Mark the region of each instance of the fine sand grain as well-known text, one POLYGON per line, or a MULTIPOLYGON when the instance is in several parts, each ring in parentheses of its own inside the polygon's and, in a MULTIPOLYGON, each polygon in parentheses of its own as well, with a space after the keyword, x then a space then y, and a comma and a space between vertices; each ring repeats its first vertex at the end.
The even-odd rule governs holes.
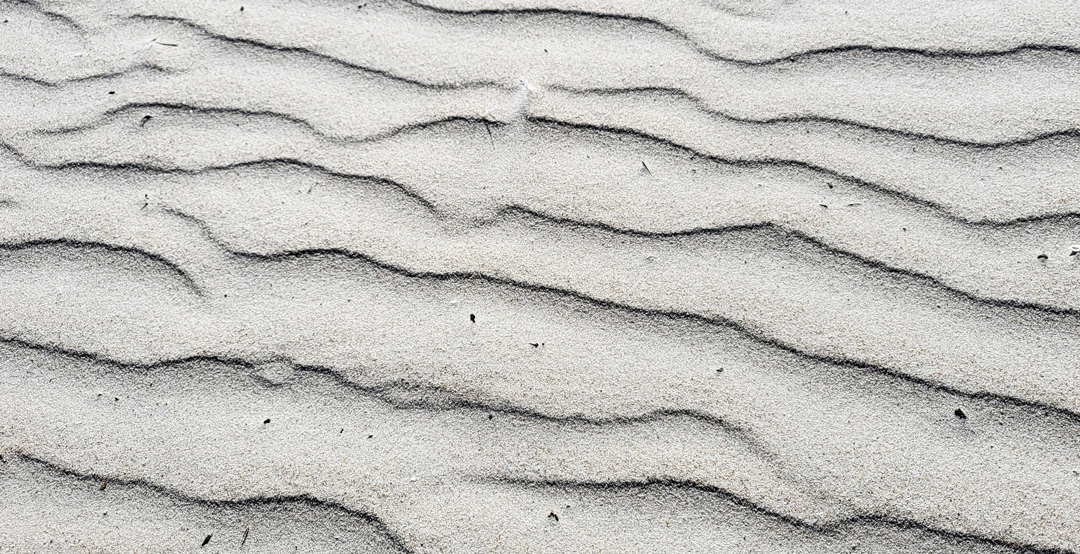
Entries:
POLYGON ((376 0, 348 3, 330 0, 0 0, 0 546, 0 552, 641 552, 922 552, 1080 553, 1080 81, 1080 5, 1073 2, 838 2, 711 0, 376 0))

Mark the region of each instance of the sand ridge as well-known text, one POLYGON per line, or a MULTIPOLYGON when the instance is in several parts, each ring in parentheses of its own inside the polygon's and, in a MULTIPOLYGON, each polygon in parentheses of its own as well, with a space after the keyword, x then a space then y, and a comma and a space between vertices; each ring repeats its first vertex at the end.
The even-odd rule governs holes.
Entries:
POLYGON ((609 552, 1080 552, 1080 392, 1075 377, 1080 317, 1076 131, 1079 39, 1068 2, 897 7, 887 3, 676 2, 665 8, 634 0, 395 0, 348 3, 313 0, 71 2, 40 0, 0 3, 0 8, 0 280, 0 539, 0 552, 136 551, 609 552))

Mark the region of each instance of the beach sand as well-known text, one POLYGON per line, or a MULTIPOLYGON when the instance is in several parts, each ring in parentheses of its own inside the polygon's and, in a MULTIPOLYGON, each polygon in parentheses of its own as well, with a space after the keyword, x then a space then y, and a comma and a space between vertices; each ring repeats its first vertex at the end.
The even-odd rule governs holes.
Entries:
POLYGON ((0 5, 0 553, 73 552, 882 552, 1080 552, 1080 29, 1075 2, 891 2, 503 0, 154 0, 21 0, 0 5))

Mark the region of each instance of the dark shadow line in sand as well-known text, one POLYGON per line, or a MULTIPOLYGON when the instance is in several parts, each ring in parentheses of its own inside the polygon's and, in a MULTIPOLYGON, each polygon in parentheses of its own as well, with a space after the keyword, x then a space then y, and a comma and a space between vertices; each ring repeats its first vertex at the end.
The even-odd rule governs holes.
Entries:
POLYGON ((38 0, 10 0, 15 3, 29 6, 34 10, 49 20, 60 23, 81 34, 85 32, 85 29, 70 17, 61 13, 47 9, 38 0))
POLYGON ((281 45, 250 38, 235 37, 218 33, 187 19, 148 14, 127 15, 127 19, 166 22, 184 25, 209 37, 223 42, 277 52, 301 55, 319 59, 349 69, 383 77, 398 82, 430 90, 457 90, 469 88, 490 88, 502 90, 513 90, 496 82, 476 81, 464 83, 447 84, 429 83, 394 74, 386 70, 377 69, 361 65, 327 54, 306 48, 281 45))
POLYGON ((437 128, 447 124, 462 123, 485 125, 496 128, 508 125, 504 122, 483 117, 451 116, 395 126, 385 131, 363 136, 345 136, 333 135, 321 130, 304 118, 283 112, 271 110, 251 110, 234 107, 210 106, 179 102, 130 102, 104 112, 102 117, 87 124, 35 131, 39 134, 47 136, 69 134, 98 128, 116 117, 122 117, 138 110, 157 109, 181 112, 190 112, 202 115, 234 115, 255 118, 264 117, 282 120, 303 127, 320 138, 338 143, 351 144, 375 143, 401 134, 437 128))
POLYGON ((585 221, 548 215, 543 212, 517 206, 509 206, 499 211, 491 221, 497 221, 504 215, 518 213, 565 228, 577 228, 594 229, 609 233, 660 240, 707 236, 721 236, 747 232, 764 231, 780 237, 790 242, 803 243, 802 246, 821 251, 835 257, 849 260, 864 267, 893 275, 915 280, 969 302, 989 307, 1030 311, 1057 316, 1063 316, 1080 321, 1080 310, 1059 307, 1042 303, 1003 299, 975 294, 949 284, 929 274, 893 266, 879 260, 834 246, 829 243, 798 230, 779 224, 768 222, 705 228, 696 228, 671 232, 653 232, 613 226, 601 222, 585 221))
MULTIPOLYGON (((96 353, 36 342, 16 337, 0 336, 0 343, 53 356, 83 361, 127 371, 146 372, 167 369, 190 364, 205 363, 251 371, 266 363, 281 362, 289 365, 299 372, 327 378, 337 387, 383 403, 397 410, 456 411, 491 413, 533 421, 571 427, 599 427, 629 425, 684 418, 717 428, 743 441, 756 452, 769 458, 775 458, 775 454, 753 438, 750 431, 710 413, 692 409, 657 409, 631 416, 590 417, 583 414, 555 415, 499 401, 479 401, 466 398, 462 393, 439 386, 414 384, 403 379, 370 385, 358 383, 349 379, 343 372, 329 367, 296 363, 278 356, 256 361, 247 359, 214 355, 205 355, 159 360, 147 363, 124 361, 96 353), (402 399, 394 393, 419 391, 438 398, 432 399, 402 399)), ((273 389, 284 385, 266 381, 252 374, 263 386, 273 389)))
POLYGON ((1024 43, 1011 48, 984 50, 927 49, 854 44, 805 50, 766 59, 752 60, 723 56, 703 45, 686 32, 657 19, 641 16, 584 10, 556 8, 501 8, 460 10, 433 5, 417 0, 399 0, 404 3, 428 12, 451 16, 468 16, 477 17, 506 16, 519 18, 554 17, 631 23, 656 28, 692 45, 695 50, 713 60, 746 67, 767 66, 800 61, 807 58, 838 54, 859 53, 883 54, 930 58, 945 58, 976 59, 1008 56, 1025 52, 1042 52, 1080 54, 1080 47, 1074 46, 1037 43, 1024 43))
MULTIPOLYGON (((340 513, 354 519, 361 520, 375 528, 385 539, 401 552, 411 552, 402 539, 396 534, 376 515, 331 501, 317 498, 308 494, 298 495, 263 496, 235 499, 209 499, 196 496, 141 479, 126 479, 102 475, 90 472, 80 472, 16 449, 13 455, 43 470, 79 481, 88 481, 144 489, 186 503, 210 507, 248 507, 261 505, 296 506, 307 506, 340 513)), ((11 450, 5 453, 12 456, 11 450)))
MULTIPOLYGON (((638 94, 652 94, 690 101, 703 114, 735 122, 765 126, 780 124, 818 123, 841 129, 848 128, 908 139, 980 150, 992 150, 1033 144, 1038 142, 1060 137, 1075 138, 1080 137, 1080 130, 1072 129, 1035 134, 1027 137, 997 142, 968 141, 900 129, 877 126, 850 119, 806 115, 765 118, 749 118, 737 116, 708 107, 704 100, 682 89, 661 87, 589 88, 576 88, 554 85, 550 89, 582 96, 628 96, 638 94)), ((632 132, 631 128, 616 127, 613 129, 625 129, 632 132)))
MULTIPOLYGON (((634 129, 572 122, 548 117, 528 116, 529 121, 539 124, 548 125, 554 128, 571 129, 632 137, 647 141, 725 166, 745 168, 784 167, 808 171, 845 183, 931 210, 954 222, 973 225, 1001 226, 1001 222, 985 219, 981 220, 967 219, 955 213, 947 206, 916 196, 822 166, 815 164, 801 161, 764 157, 753 159, 725 158, 697 150, 674 141, 634 129)), ((1030 221, 1035 218, 1025 218, 1030 221)))
POLYGON ((134 247, 120 246, 103 242, 68 239, 36 239, 32 240, 9 242, 0 242, 0 251, 9 252, 15 252, 33 250, 49 250, 64 249, 129 256, 139 260, 149 262, 153 266, 161 269, 179 279, 185 287, 198 296, 204 296, 205 292, 198 284, 192 276, 177 263, 163 256, 134 247))
POLYGON ((845 527, 860 523, 870 523, 901 530, 917 530, 949 540, 971 542, 1011 549, 1018 553, 1033 554, 1074 554, 1070 550, 1019 543, 971 533, 959 532, 930 526, 918 521, 873 514, 858 515, 821 524, 810 522, 781 513, 746 499, 717 486, 684 480, 666 479, 654 479, 630 481, 603 481, 541 480, 509 478, 479 479, 478 481, 529 488, 552 489, 566 491, 582 490, 620 493, 637 492, 652 489, 694 492, 717 496, 737 506, 747 509, 757 515, 780 521, 795 528, 822 534, 842 532, 845 527))
POLYGON ((150 63, 139 63, 120 70, 83 76, 60 80, 48 81, 20 74, 0 70, 0 79, 6 79, 29 83, 41 87, 53 89, 58 89, 68 85, 96 81, 105 81, 143 72, 170 74, 176 73, 176 71, 150 63))

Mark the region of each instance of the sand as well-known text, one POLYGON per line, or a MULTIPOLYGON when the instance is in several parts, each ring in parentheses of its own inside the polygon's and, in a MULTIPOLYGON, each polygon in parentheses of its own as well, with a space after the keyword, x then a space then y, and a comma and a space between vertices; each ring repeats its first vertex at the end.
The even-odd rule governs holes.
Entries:
POLYGON ((36 0, 0 4, 0 392, 0 552, 1080 552, 1080 138, 1080 32, 1071 2, 863 3, 541 0, 236 1, 36 0))

